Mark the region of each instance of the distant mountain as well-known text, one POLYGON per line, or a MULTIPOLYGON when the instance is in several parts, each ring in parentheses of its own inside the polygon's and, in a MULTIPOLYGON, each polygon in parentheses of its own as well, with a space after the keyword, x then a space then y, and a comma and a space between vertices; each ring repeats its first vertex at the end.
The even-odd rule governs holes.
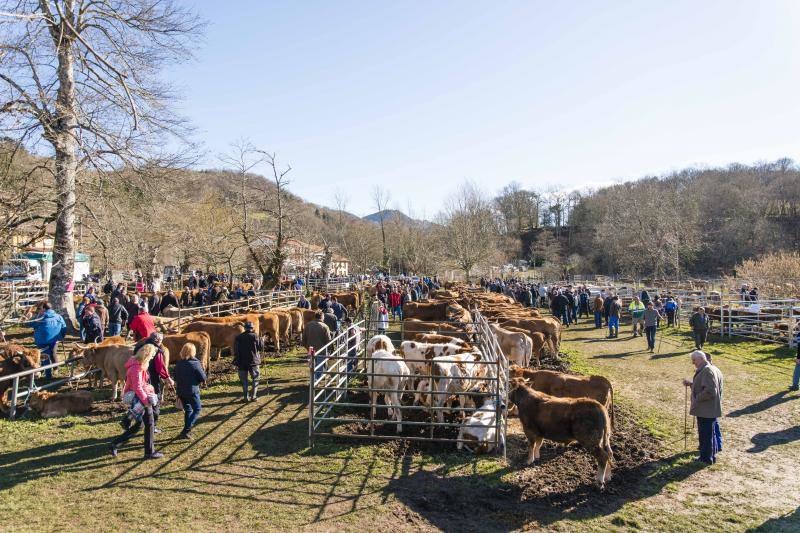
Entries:
POLYGON ((421 225, 423 222, 410 217, 398 210, 384 210, 362 217, 362 220, 370 221, 376 224, 380 224, 381 214, 383 215, 384 222, 397 222, 401 224, 412 225, 421 225))

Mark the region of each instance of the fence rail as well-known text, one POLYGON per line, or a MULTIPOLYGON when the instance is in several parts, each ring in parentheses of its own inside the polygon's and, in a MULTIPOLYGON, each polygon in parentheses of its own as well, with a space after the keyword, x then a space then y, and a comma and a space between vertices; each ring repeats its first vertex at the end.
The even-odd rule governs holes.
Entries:
MULTIPOLYGON (((505 457, 506 411, 508 388, 508 364, 496 338, 484 317, 478 314, 471 326, 474 344, 481 352, 480 360, 464 363, 473 369, 472 375, 452 379, 458 383, 456 390, 438 391, 434 382, 444 378, 433 374, 433 360, 405 358, 404 362, 428 369, 410 377, 422 384, 421 388, 429 400, 426 405, 402 404, 403 394, 417 395, 417 387, 397 389, 374 386, 374 378, 395 376, 375 370, 376 361, 367 357, 366 346, 376 329, 368 322, 358 322, 358 327, 364 338, 356 338, 349 329, 339 335, 311 358, 309 369, 309 443, 312 447, 316 439, 323 437, 374 440, 400 440, 434 442, 464 445, 476 444, 475 440, 462 437, 461 429, 482 428, 492 435, 487 444, 505 457), (402 415, 402 426, 412 428, 400 434, 382 434, 376 431, 378 425, 394 425, 400 422, 375 417, 375 411, 385 406, 378 403, 378 395, 397 394, 401 405, 391 405, 402 415), (491 417, 491 423, 469 423, 470 416, 479 412, 491 417), (446 421, 443 416, 445 411, 464 416, 462 421, 446 421), (447 407, 444 400, 452 395, 458 398, 460 407, 447 407), (489 403, 469 405, 466 399, 490 398, 489 403), (482 384, 486 388, 482 391, 472 390, 473 386, 482 384), (450 432, 459 428, 458 437, 450 432), (486 407, 490 403, 492 407, 487 412, 486 407)), ((387 333, 391 335, 404 334, 402 330, 387 333)))
MULTIPOLYGON (((0 377, 0 383, 12 380, 9 408, 9 419, 15 419, 18 402, 22 399, 26 405, 32 393, 38 390, 47 389, 55 389, 64 384, 83 378, 99 370, 90 370, 76 374, 75 366, 83 357, 76 357, 6 376, 0 377), (55 369, 69 364, 69 375, 62 379, 53 381, 41 386, 36 385, 35 376, 48 369, 55 369), (20 388, 22 384, 24 391, 20 388)), ((180 316, 163 321, 162 325, 168 326, 173 320, 178 321, 189 316, 219 316, 225 313, 233 313, 251 310, 267 310, 272 308, 293 305, 297 302, 301 291, 274 291, 274 292, 257 297, 214 304, 197 308, 189 308, 180 316)))

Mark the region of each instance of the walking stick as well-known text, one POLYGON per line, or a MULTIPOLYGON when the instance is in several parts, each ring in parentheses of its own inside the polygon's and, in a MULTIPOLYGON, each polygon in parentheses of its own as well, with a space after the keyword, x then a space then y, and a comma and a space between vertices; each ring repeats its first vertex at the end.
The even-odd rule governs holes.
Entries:
POLYGON ((684 414, 684 450, 688 449, 687 448, 688 430, 688 387, 684 386, 685 392, 685 400, 684 407, 685 405, 684 414))

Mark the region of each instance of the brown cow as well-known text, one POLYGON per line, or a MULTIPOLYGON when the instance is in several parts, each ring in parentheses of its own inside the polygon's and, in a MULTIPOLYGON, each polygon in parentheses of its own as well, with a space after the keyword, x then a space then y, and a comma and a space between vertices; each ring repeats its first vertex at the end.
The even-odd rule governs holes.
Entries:
MULTIPOLYGON (((208 372, 210 365, 211 339, 207 332, 201 331, 196 331, 183 334, 175 334, 165 335, 163 339, 162 344, 168 349, 170 353, 179 354, 184 345, 191 344, 195 346, 197 359, 200 361, 204 369, 208 372)), ((178 358, 173 358, 175 363, 178 358)))
POLYGON ((57 417, 88 412, 92 407, 92 397, 90 392, 85 390, 79 390, 56 393, 44 391, 36 391, 31 394, 29 405, 35 411, 43 418, 57 417))
POLYGON ((258 337, 261 333, 259 328, 260 326, 260 317, 261 313, 250 313, 221 317, 210 317, 202 316, 192 318, 193 322, 205 322, 209 323, 232 324, 239 323, 244 324, 244 322, 249 321, 254 325, 253 331, 258 337))
POLYGON ((262 337, 270 337, 276 351, 280 352, 280 329, 281 321, 279 315, 273 312, 267 311, 259 313, 259 326, 262 337))
MULTIPOLYGON (((27 370, 40 367, 41 354, 38 349, 27 348, 19 344, 13 343, 4 343, 0 345, 0 377, 15 374, 27 370)), ((8 389, 12 386, 12 380, 0 381, 0 397, 8 389)))
POLYGON ((557 354, 560 345, 561 335, 561 323, 556 319, 550 317, 538 319, 528 319, 514 318, 502 321, 499 326, 506 328, 510 326, 525 330, 530 335, 539 332, 544 334, 549 344, 553 354, 557 354))
POLYGON ((227 348, 233 355, 233 347, 236 336, 245 331, 243 326, 240 322, 232 323, 221 323, 196 321, 189 324, 184 328, 183 333, 186 334, 192 332, 204 332, 208 334, 211 344, 211 348, 217 350, 215 359, 219 359, 223 350, 227 348))
POLYGON ((302 336, 302 332, 304 328, 304 315, 301 309, 297 308, 290 308, 289 311, 291 315, 292 319, 292 330, 299 340, 302 336))
POLYGON ((435 321, 443 321, 448 319, 448 308, 454 304, 450 301, 442 301, 438 302, 431 302, 427 303, 415 302, 406 302, 403 306, 403 316, 406 318, 414 318, 422 320, 435 321))
POLYGON ((279 321, 279 328, 278 333, 281 340, 288 345, 291 336, 292 328, 292 322, 291 315, 287 311, 279 309, 271 309, 269 312, 277 316, 279 321))
POLYGON ((548 370, 539 370, 525 369, 512 364, 509 369, 510 377, 524 379, 532 387, 538 391, 552 396, 576 398, 590 398, 597 401, 606 408, 611 417, 612 425, 614 420, 613 399, 613 387, 608 379, 599 375, 583 376, 566 374, 548 370))
POLYGON ((544 439, 566 444, 577 442, 596 458, 598 466, 596 481, 601 490, 610 476, 613 454, 610 444, 611 428, 609 417, 605 407, 595 400, 587 398, 560 398, 542 393, 526 385, 522 379, 517 378, 510 383, 509 398, 517 407, 521 424, 530 446, 526 464, 531 464, 540 457, 540 447, 544 439))

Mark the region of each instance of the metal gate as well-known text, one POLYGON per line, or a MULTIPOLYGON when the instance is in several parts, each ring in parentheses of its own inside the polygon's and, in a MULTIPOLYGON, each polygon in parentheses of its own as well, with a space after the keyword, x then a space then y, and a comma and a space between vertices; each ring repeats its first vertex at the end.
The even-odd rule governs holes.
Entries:
POLYGON ((309 444, 313 447, 316 439, 323 437, 375 440, 402 440, 474 445, 477 441, 461 437, 461 429, 480 428, 494 433, 487 444, 505 457, 505 437, 507 425, 508 364, 496 338, 484 317, 476 313, 470 334, 473 346, 481 351, 481 359, 473 363, 473 376, 464 379, 465 383, 483 385, 481 392, 465 387, 458 387, 458 392, 438 392, 435 383, 439 378, 433 374, 433 361, 424 359, 403 359, 408 363, 418 363, 428 369, 413 376, 410 382, 427 383, 428 405, 416 405, 408 396, 416 396, 416 387, 400 389, 369 387, 372 378, 392 375, 375 372, 374 363, 366 357, 366 345, 375 332, 367 321, 356 324, 359 331, 355 335, 352 329, 341 333, 310 359, 308 421, 309 444), (380 417, 387 413, 386 406, 371 399, 373 393, 383 396, 394 393, 399 396, 401 405, 393 407, 401 411, 403 432, 395 433, 396 420, 380 417), (444 398, 435 402, 441 395, 457 397, 459 407, 444 407, 444 398), (469 397, 489 398, 481 405, 467 406, 469 397), (470 423, 471 415, 481 415, 485 423, 470 423), (450 420, 441 420, 441 413, 451 412, 450 420), (378 414, 373 418, 371 413, 374 406, 378 414), (485 421, 491 416, 490 425, 485 421))

